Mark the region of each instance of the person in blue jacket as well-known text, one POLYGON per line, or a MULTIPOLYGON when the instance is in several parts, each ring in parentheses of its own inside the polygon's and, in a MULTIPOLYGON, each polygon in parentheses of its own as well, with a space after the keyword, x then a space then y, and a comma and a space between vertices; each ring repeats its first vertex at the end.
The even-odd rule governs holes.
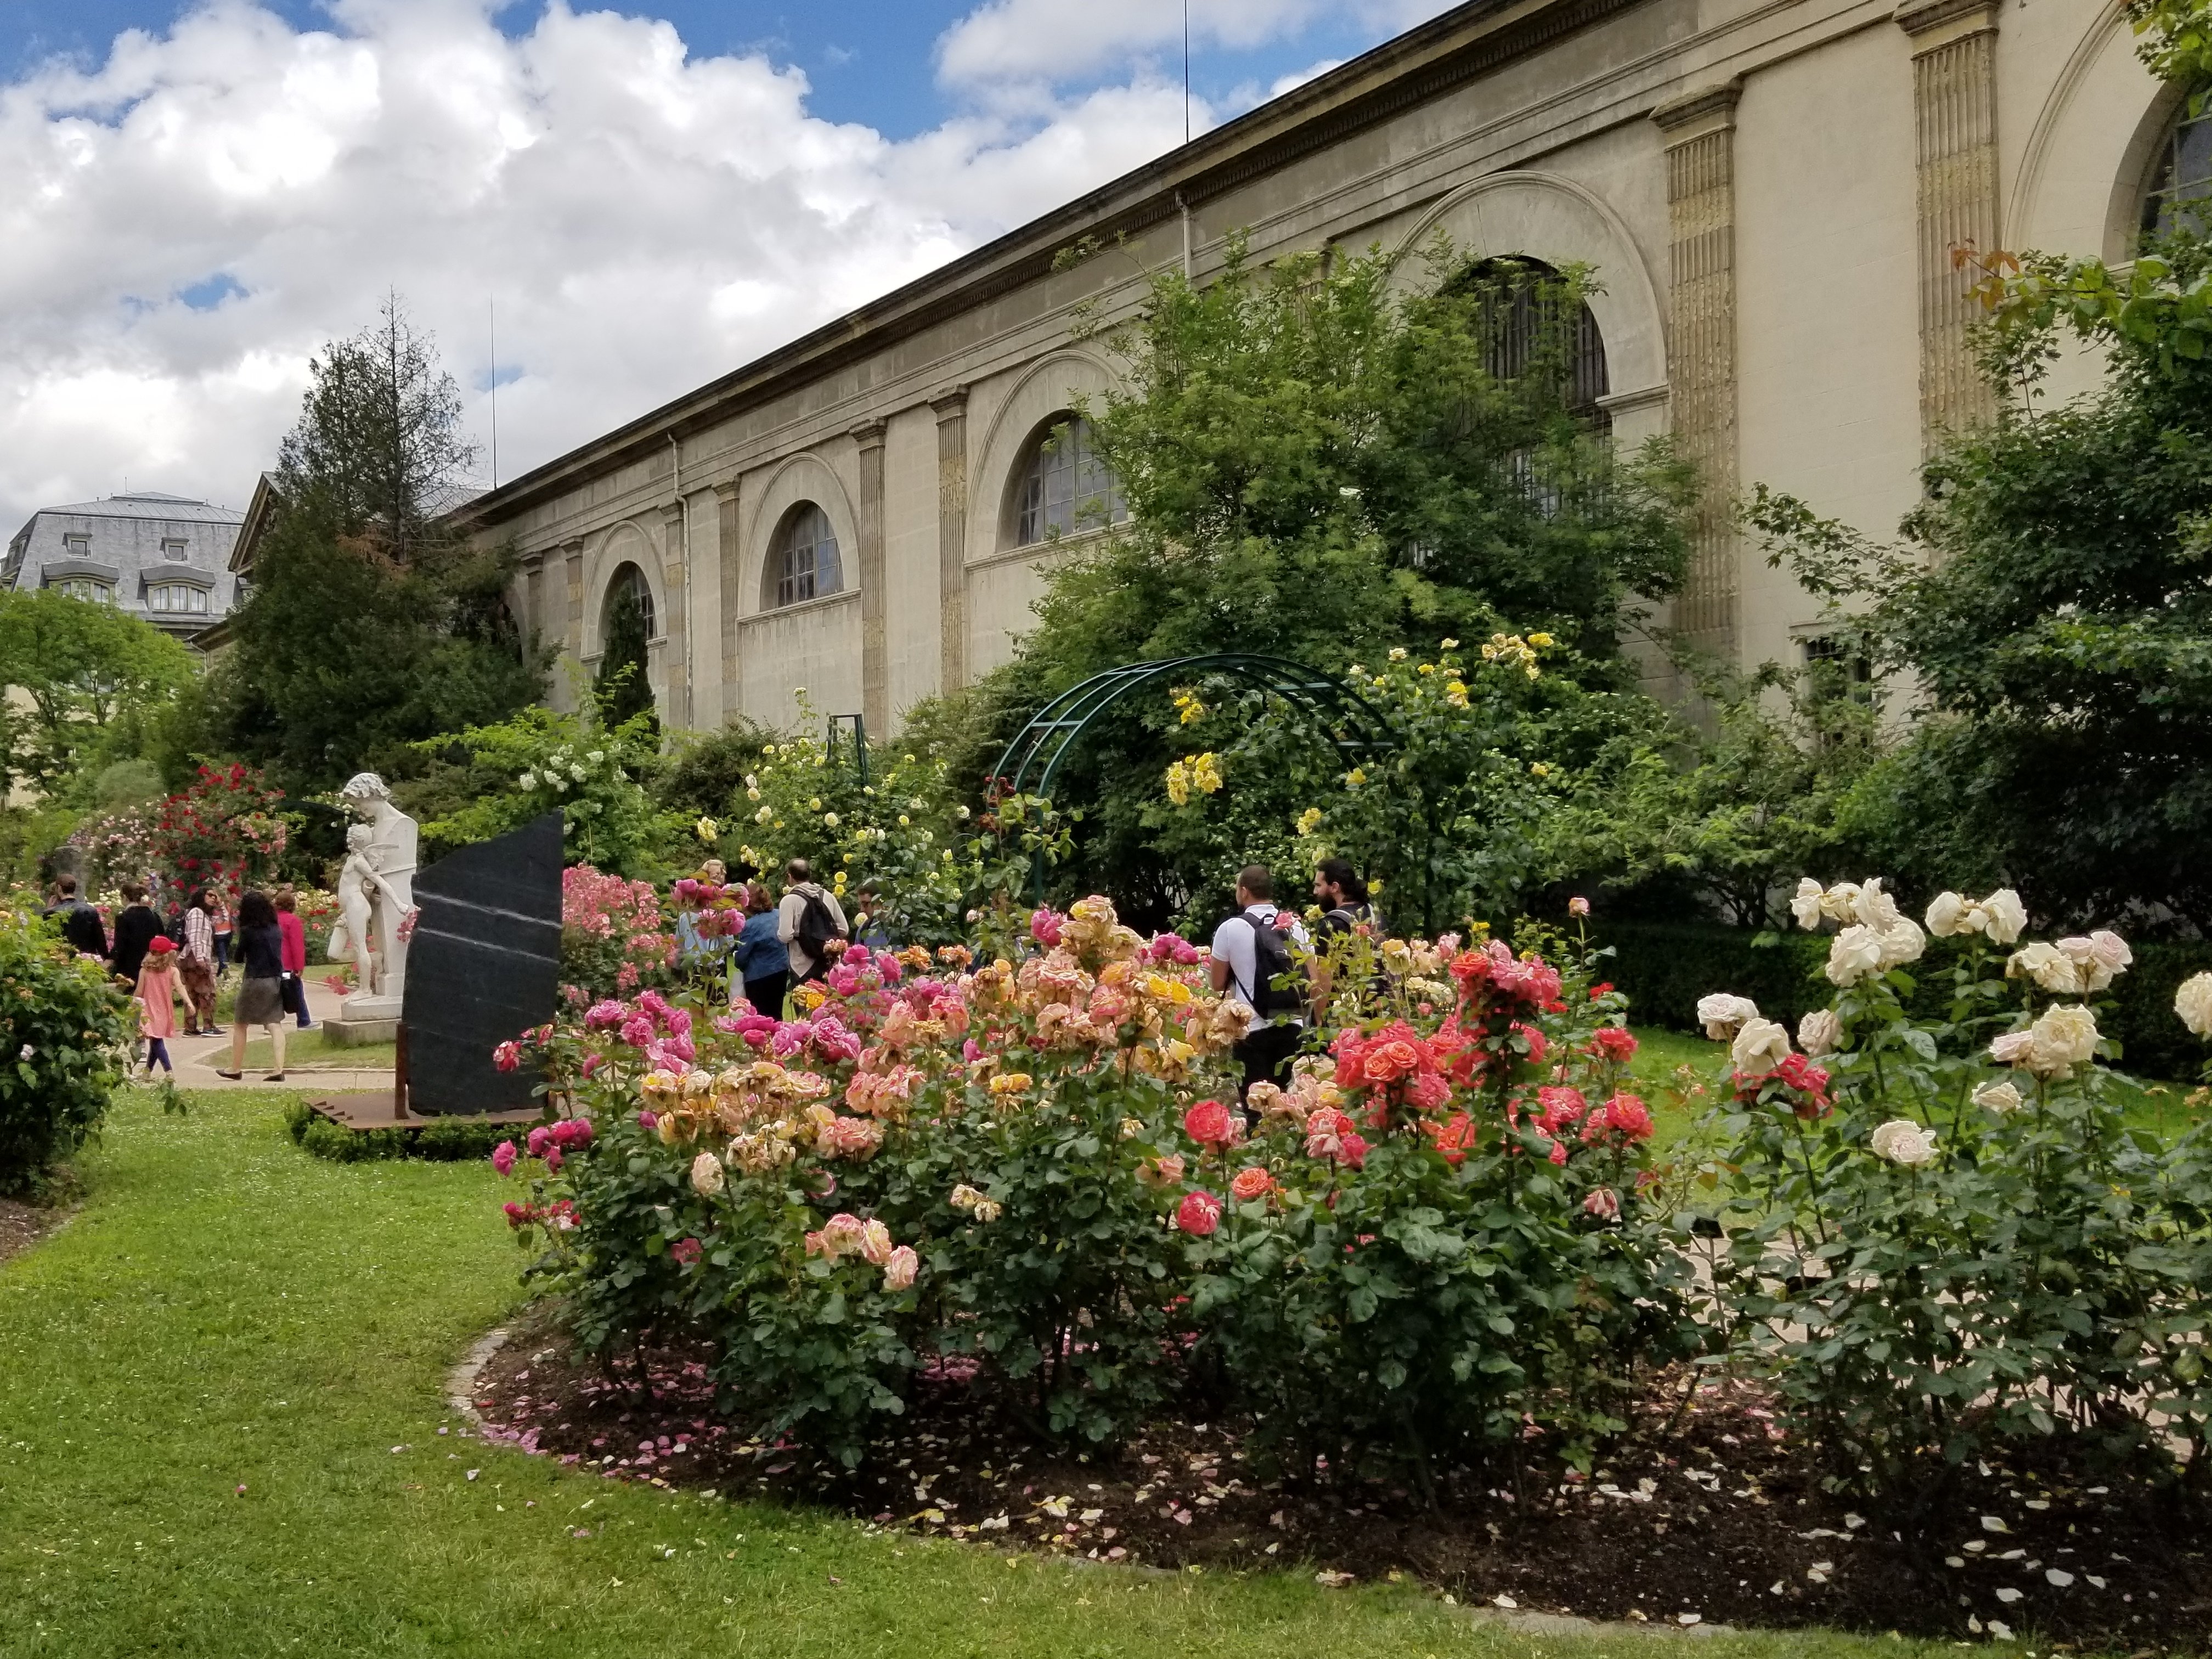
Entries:
POLYGON ((780 937, 778 908, 763 883, 750 883, 745 896, 746 918, 733 953, 737 973, 741 978, 744 996, 757 1012, 773 1018, 782 1018, 790 982, 790 960, 787 947, 780 937))

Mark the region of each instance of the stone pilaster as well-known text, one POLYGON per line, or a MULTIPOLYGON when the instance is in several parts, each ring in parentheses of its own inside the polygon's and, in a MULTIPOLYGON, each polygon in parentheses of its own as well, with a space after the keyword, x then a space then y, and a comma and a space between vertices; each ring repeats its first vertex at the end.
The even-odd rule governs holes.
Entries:
POLYGON ((1679 453, 1698 467, 1702 495, 1694 514, 1689 570, 1674 607, 1674 626, 1694 643, 1733 662, 1739 638, 1740 551, 1731 505, 1738 480, 1736 321, 1734 164, 1735 115, 1741 85, 1732 82, 1670 101, 1651 112, 1663 136, 1670 222, 1668 371, 1674 429, 1679 453))
POLYGON ((1955 255, 1966 248, 1985 254, 2000 246, 1995 58, 1998 11, 1992 0, 1917 0, 1893 14, 1911 41, 1917 145, 1917 197, 1921 354, 1920 406, 1923 449, 1933 449, 1942 433, 1979 423, 1994 414, 1994 394, 1974 367, 1968 331, 1981 313, 1968 292, 1975 274, 1959 267, 1955 255))
POLYGON ((529 551, 519 556, 515 584, 516 599, 516 625, 526 649, 533 639, 546 633, 546 588, 544 553, 529 551))
POLYGON ((890 710, 884 508, 885 422, 878 419, 854 428, 852 434, 859 446, 860 495, 857 506, 862 637, 862 709, 871 737, 880 739, 890 733, 890 710))
POLYGON ((940 618, 939 690, 947 693, 963 688, 968 682, 966 588, 968 481, 967 477, 966 387, 960 387, 931 402, 937 420, 939 496, 939 592, 940 618))
POLYGON ((667 695, 661 711, 664 725, 680 729, 691 725, 689 649, 688 503, 682 496, 663 507, 663 567, 667 615, 661 621, 663 636, 663 678, 667 695))
POLYGON ((720 568, 720 673, 722 718, 726 723, 743 711, 743 696, 739 659, 739 621, 744 609, 739 518, 740 485, 735 479, 714 485, 717 505, 717 552, 720 568))
MULTIPOLYGON (((546 621, 547 641, 559 646, 571 663, 581 665, 584 653, 584 544, 580 538, 562 544, 557 555, 548 555, 548 563, 559 557, 560 603, 549 612, 546 621)), ((551 690, 557 705, 574 706, 568 675, 562 673, 556 676, 551 690)))

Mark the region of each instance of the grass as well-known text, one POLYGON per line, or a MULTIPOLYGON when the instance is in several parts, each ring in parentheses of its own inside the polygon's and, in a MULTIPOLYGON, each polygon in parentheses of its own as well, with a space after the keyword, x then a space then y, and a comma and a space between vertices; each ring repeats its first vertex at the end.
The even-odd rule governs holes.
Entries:
MULTIPOLYGON (((288 1068, 314 1065, 349 1069, 392 1069, 396 1064, 396 1045, 392 1042, 342 1045, 329 1042, 325 1026, 319 1025, 307 1030, 287 1030, 286 1061, 288 1068)), ((272 1056, 272 1046, 265 1037, 249 1041, 246 1052, 247 1071, 266 1070, 272 1056)))
MULTIPOLYGON (((148 1095, 124 1096, 101 1147, 84 1160, 90 1198, 73 1223, 0 1269, 0 1652, 9 1656, 266 1655, 728 1656, 1492 1656, 1557 1659, 1652 1654, 1650 1636, 1559 1637, 1470 1620, 1407 1585, 1324 1591, 1305 1572, 1166 1577, 999 1556, 972 1547, 868 1534, 849 1520, 623 1486, 459 1437, 441 1404, 443 1375, 476 1335, 515 1310, 517 1255, 498 1216, 499 1182, 483 1164, 325 1164, 293 1147, 270 1095, 191 1095, 189 1116, 164 1117, 148 1095)), ((1801 1632, 1700 1644, 1716 1659, 1933 1659, 1941 1646, 1801 1632)))

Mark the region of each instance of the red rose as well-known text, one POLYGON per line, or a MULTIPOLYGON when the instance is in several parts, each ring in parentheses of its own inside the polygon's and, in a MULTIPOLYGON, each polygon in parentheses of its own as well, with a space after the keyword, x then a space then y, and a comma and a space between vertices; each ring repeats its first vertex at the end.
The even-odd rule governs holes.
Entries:
POLYGON ((1192 1139, 1203 1146, 1224 1150, 1240 1138, 1241 1124, 1221 1102, 1212 1099, 1200 1100, 1187 1112, 1183 1120, 1183 1128, 1192 1139))

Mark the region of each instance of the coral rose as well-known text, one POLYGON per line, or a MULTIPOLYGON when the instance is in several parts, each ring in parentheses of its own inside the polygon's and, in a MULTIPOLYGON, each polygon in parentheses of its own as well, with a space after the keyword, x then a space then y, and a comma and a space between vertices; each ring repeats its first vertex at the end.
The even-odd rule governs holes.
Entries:
POLYGON ((1200 1146, 1218 1150, 1233 1146, 1242 1136, 1242 1121, 1218 1100, 1208 1099, 1199 1101, 1185 1115, 1182 1124, 1185 1133, 1200 1146))
POLYGON ((1273 1182, 1270 1172, 1262 1166, 1252 1165, 1240 1170, 1231 1183, 1231 1194, 1238 1202, 1248 1202, 1263 1196, 1273 1188, 1273 1182))

